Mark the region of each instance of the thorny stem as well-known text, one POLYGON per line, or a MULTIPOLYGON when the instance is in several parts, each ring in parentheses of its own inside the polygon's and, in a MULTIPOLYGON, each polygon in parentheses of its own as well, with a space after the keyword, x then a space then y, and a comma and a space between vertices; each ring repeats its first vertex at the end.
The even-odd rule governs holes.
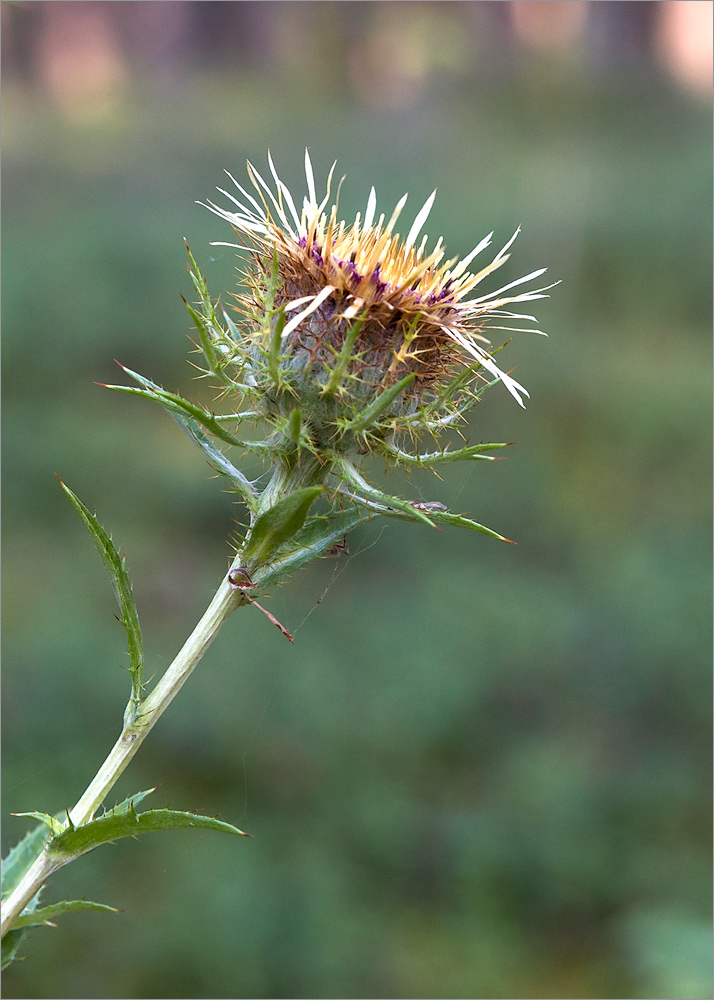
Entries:
MULTIPOLYGON (((184 684, 227 619, 245 600, 241 592, 230 585, 225 576, 208 608, 176 657, 156 686, 141 704, 135 718, 125 725, 119 738, 87 789, 69 814, 71 824, 79 826, 89 822, 132 759, 153 727, 184 684)), ((36 894, 50 875, 65 863, 44 849, 35 860, 14 890, 3 903, 1 936, 5 935, 28 903, 36 894)), ((239 559, 235 559, 232 569, 239 565, 239 559)))

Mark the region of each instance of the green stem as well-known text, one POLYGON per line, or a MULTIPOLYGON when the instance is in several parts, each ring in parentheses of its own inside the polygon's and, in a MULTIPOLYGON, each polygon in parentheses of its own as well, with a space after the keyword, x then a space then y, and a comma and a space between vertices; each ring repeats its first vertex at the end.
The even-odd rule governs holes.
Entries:
MULTIPOLYGON (((231 586, 224 578, 209 606, 183 647, 151 693, 142 701, 137 715, 129 724, 125 725, 119 738, 87 789, 69 814, 69 819, 74 826, 80 826, 90 821, 99 807, 139 749, 148 734, 180 690, 227 619, 244 601, 241 593, 231 586)), ((3 903, 1 937, 11 929, 16 919, 50 876, 63 862, 44 849, 27 871, 15 889, 3 903)), ((237 559, 233 566, 240 565, 237 559)))
MULTIPOLYGON (((87 789, 69 814, 69 821, 76 827, 88 823, 139 749, 146 737, 188 678, 228 617, 240 606, 248 602, 241 591, 227 582, 231 571, 241 567, 240 553, 222 582, 208 608, 181 650, 151 693, 138 705, 136 713, 128 717, 119 738, 87 789)), ((323 479, 326 471, 316 459, 304 454, 300 460, 295 456, 278 464, 268 485, 261 495, 257 513, 262 513, 291 491, 323 479)), ((5 934, 45 882, 64 862, 49 851, 43 850, 29 868, 17 886, 3 903, 1 935, 5 934)))

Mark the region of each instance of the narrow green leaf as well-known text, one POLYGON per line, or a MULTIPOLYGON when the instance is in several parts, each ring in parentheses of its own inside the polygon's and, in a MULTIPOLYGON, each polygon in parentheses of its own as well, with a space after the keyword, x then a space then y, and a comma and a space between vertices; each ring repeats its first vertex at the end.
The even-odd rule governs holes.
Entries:
POLYGON ((243 551, 244 560, 250 568, 259 566, 269 561, 271 556, 302 527, 310 507, 323 490, 323 486, 313 486, 296 490, 284 497, 271 508, 259 516, 251 527, 247 543, 243 551))
POLYGON ((275 385, 280 385, 280 380, 279 363, 282 350, 282 334, 285 324, 285 309, 283 306, 278 313, 273 327, 270 336, 268 352, 268 368, 271 379, 275 385))
POLYGON ((300 446, 302 427, 302 418, 300 408, 294 408, 289 415, 287 425, 287 433, 289 438, 296 447, 300 446))
POLYGON ((434 511, 430 515, 437 524, 467 528, 487 535, 498 540, 516 544, 511 540, 489 528, 464 516, 442 511, 434 511))
POLYGON ((131 803, 127 809, 119 812, 113 810, 81 826, 66 830, 58 836, 53 837, 47 849, 49 854, 62 859, 60 863, 64 865, 103 844, 110 843, 118 839, 161 830, 188 828, 211 829, 242 836, 250 836, 233 825, 214 818, 190 812, 165 809, 149 810, 138 814, 131 803))
POLYGON ((360 512, 353 508, 333 514, 312 518, 291 539, 288 552, 281 554, 275 561, 260 567, 253 576, 253 581, 262 587, 273 586, 301 567, 321 556, 330 548, 340 541, 350 531, 364 520, 360 512))
POLYGON ((411 373, 380 394, 351 421, 345 424, 345 429, 358 434, 371 427, 388 408, 394 400, 416 377, 415 373, 411 373))
POLYGON ((191 267, 187 266, 194 287, 201 300, 202 306, 211 305, 211 301, 206 280, 192 254, 185 238, 184 243, 191 267))
POLYGON ((259 420, 262 416, 260 412, 256 410, 245 410, 245 411, 223 414, 214 414, 214 419, 219 422, 241 422, 245 420, 259 420))
POLYGON ((94 541, 110 576, 115 595, 121 611, 120 621, 126 630, 132 682, 132 701, 135 705, 141 700, 143 681, 142 677, 143 663, 143 640, 131 586, 127 573, 124 559, 120 557, 111 539, 106 533, 96 518, 71 490, 60 479, 60 484, 83 521, 94 541))
POLYGON ((16 930, 33 926, 50 925, 59 917, 63 916, 67 913, 92 910, 116 913, 120 912, 117 908, 104 904, 82 900, 66 900, 58 903, 48 905, 37 909, 31 913, 24 913, 18 917, 12 929, 16 930))
POLYGON ((217 345, 229 346, 238 339, 233 336, 233 325, 229 325, 228 333, 223 329, 216 316, 218 302, 214 302, 210 295, 205 277, 199 268, 189 248, 188 243, 184 241, 191 266, 187 266, 194 288, 200 299, 200 312, 195 309, 181 296, 198 332, 202 350, 211 372, 222 381, 224 385, 237 388, 235 381, 226 374, 227 358, 217 349, 217 345))
POLYGON ((347 371, 349 365, 356 340, 366 317, 366 310, 353 324, 348 330, 341 348, 335 359, 335 364, 328 381, 322 390, 322 395, 334 395, 338 390, 347 371))
POLYGON ((222 369, 221 359, 216 351, 214 341, 211 336, 210 327, 210 319, 197 312, 182 296, 182 299, 198 332, 202 350, 210 369, 212 373, 221 377, 222 369))
POLYGON ((514 442, 504 443, 491 443, 469 446, 451 451, 447 450, 419 455, 413 455, 385 442, 382 449, 401 463, 428 467, 438 464, 470 459, 475 460, 486 460, 493 461, 494 457, 483 453, 489 451, 506 447, 514 442))

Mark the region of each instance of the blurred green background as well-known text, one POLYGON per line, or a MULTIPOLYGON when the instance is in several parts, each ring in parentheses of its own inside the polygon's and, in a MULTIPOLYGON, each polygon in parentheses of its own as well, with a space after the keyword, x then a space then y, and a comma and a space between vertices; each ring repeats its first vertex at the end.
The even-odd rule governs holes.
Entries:
POLYGON ((545 264, 562 283, 536 310, 549 340, 520 334, 501 356, 532 393, 525 413, 501 390, 492 390, 474 416, 471 440, 519 441, 503 462, 449 467, 443 482, 426 473, 390 482, 403 496, 438 499, 517 540, 518 544, 394 523, 366 525, 350 536, 350 558, 315 563, 263 603, 296 635, 294 648, 256 611, 235 615, 120 783, 112 800, 158 784, 154 804, 202 810, 238 824, 255 838, 244 842, 206 832, 174 832, 103 848, 53 877, 45 898, 97 898, 127 912, 70 916, 55 930, 34 931, 4 984, 4 997, 711 998, 710 734, 711 576, 711 82, 697 60, 703 28, 687 26, 681 13, 710 3, 35 3, 3 4, 4 850, 29 828, 9 812, 72 806, 117 737, 128 686, 124 637, 98 555, 53 477, 61 475, 126 549, 144 632, 149 676, 163 671, 203 611, 228 564, 230 534, 240 512, 179 428, 160 409, 94 385, 122 380, 113 358, 184 395, 211 402, 187 361, 191 326, 178 294, 191 295, 182 240, 185 235, 215 294, 235 286, 235 255, 209 242, 230 238, 229 229, 197 205, 249 158, 260 168, 270 147, 282 177, 301 198, 303 149, 309 146, 319 180, 337 158, 342 216, 351 221, 374 183, 385 212, 408 189, 412 214, 438 186, 428 231, 461 256, 492 228, 501 244, 523 225, 503 282, 545 264))

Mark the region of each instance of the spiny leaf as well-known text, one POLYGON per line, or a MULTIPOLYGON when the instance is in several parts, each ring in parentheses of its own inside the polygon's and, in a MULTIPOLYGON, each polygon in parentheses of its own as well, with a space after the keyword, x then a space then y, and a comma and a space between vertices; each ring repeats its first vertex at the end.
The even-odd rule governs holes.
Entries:
POLYGON ((213 339, 210 334, 210 320, 196 311, 182 296, 182 299, 188 311, 199 334, 199 338, 201 343, 201 348, 212 373, 220 377, 222 376, 222 360, 217 353, 213 339))
POLYGON ((430 515, 437 524, 442 524, 450 526, 462 527, 477 531, 495 539, 515 544, 517 544, 511 540, 487 527, 464 516, 447 512, 435 511, 430 515))
POLYGON ((67 900, 48 905, 37 909, 30 913, 24 913, 18 917, 12 929, 16 930, 33 926, 52 925, 55 919, 68 913, 91 910, 117 913, 121 912, 116 908, 105 904, 82 900, 67 900))
POLYGON ((81 826, 66 830, 58 836, 53 837, 47 849, 50 856, 60 857, 62 865, 66 864, 101 845, 123 838, 154 831, 184 828, 212 829, 240 836, 250 836, 233 825, 214 818, 190 812, 162 809, 151 810, 137 813, 131 802, 126 809, 119 812, 113 810, 81 826))
POLYGON ((259 566, 267 562, 274 553, 302 527, 310 507, 323 490, 322 485, 297 489, 284 497, 257 518, 250 531, 248 541, 243 551, 244 561, 252 567, 259 566))
POLYGON ((110 813, 115 814, 126 812, 135 807, 140 802, 151 794, 156 791, 155 787, 134 794, 103 813, 105 815, 110 813))
POLYGON ((487 443, 469 446, 451 451, 447 450, 419 455, 413 455, 385 442, 382 447, 386 453, 402 463, 423 466, 427 466, 469 459, 474 460, 486 460, 493 461, 494 457, 483 453, 492 450, 503 448, 513 443, 487 443))
POLYGON ((197 312, 186 300, 182 298, 198 332, 203 352, 211 371, 225 382, 230 383, 223 373, 223 360, 215 349, 215 339, 216 331, 220 329, 216 319, 215 305, 210 296, 205 277, 200 270, 189 248, 188 243, 184 240, 185 247, 191 266, 187 266, 193 285, 200 299, 202 313, 197 312))
MULTIPOLYGON (((2 862, 2 897, 4 898, 15 889, 27 870, 41 851, 43 846, 53 834, 61 834, 66 828, 66 813, 53 816, 37 810, 13 815, 30 817, 39 820, 40 824, 26 835, 16 846, 12 848, 2 862)), ((135 808, 137 804, 157 789, 153 788, 136 793, 116 805, 105 813, 119 814, 135 808)))
POLYGON ((131 586, 127 573, 124 559, 120 557, 110 538, 99 523, 97 519, 70 489, 60 479, 60 484, 89 531, 109 573, 121 613, 120 620, 127 634, 132 682, 132 703, 137 704, 142 698, 143 640, 131 586))
POLYGON ((191 266, 187 266, 192 282, 204 308, 212 306, 212 301, 208 289, 205 277, 200 270, 190 250, 188 243, 184 237, 184 244, 191 266))

